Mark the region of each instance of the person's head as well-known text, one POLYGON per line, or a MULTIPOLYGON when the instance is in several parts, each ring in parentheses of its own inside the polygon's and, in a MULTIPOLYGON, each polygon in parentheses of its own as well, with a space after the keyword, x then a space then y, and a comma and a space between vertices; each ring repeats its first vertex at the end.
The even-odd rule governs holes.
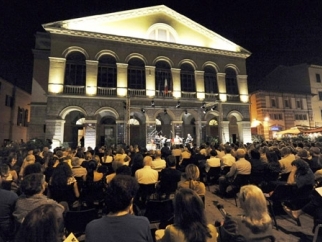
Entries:
POLYGON ((187 181, 188 180, 197 180, 199 177, 200 173, 199 169, 196 165, 192 164, 188 164, 185 169, 185 173, 187 181))
POLYGON ((288 155, 292 152, 291 151, 289 147, 283 147, 281 150, 281 155, 284 156, 288 155))
POLYGON ((245 217, 244 219, 245 221, 255 233, 266 229, 269 225, 271 223, 271 219, 268 213, 267 206, 267 202, 263 193, 261 189, 254 185, 246 185, 241 187, 239 194, 240 207, 244 210, 245 217))
POLYGON ((238 150, 237 148, 236 155, 237 159, 244 158, 246 154, 246 151, 243 149, 239 148, 238 150))
POLYGON ((213 149, 210 151, 210 155, 214 157, 217 156, 217 153, 215 149, 213 149))
POLYGON ((320 148, 316 147, 311 147, 310 150, 310 154, 313 156, 319 156, 320 154, 320 148))
POLYGON ((54 170, 51 179, 51 184, 54 185, 64 185, 66 184, 68 179, 73 176, 72 170, 69 165, 65 162, 61 162, 63 163, 59 163, 54 170))
POLYGON ((143 160, 144 166, 151 166, 152 164, 152 157, 150 156, 145 156, 143 160))
POLYGON ((295 160, 291 163, 291 165, 296 167, 296 174, 299 174, 304 175, 308 173, 310 169, 310 168, 307 162, 304 160, 300 158, 295 160))
POLYGON ((122 211, 127 211, 125 210, 129 209, 132 204, 134 198, 139 188, 139 185, 137 181, 133 177, 126 175, 116 175, 111 181, 109 186, 107 189, 106 203, 107 209, 109 212, 114 213, 122 211))
POLYGON ((160 158, 161 156, 161 151, 160 150, 156 150, 154 154, 155 158, 160 158))
POLYGON ((32 196, 36 194, 42 193, 45 189, 46 184, 45 181, 45 177, 43 174, 39 173, 33 173, 24 177, 24 178, 21 183, 20 188, 21 192, 27 196, 27 197, 32 196))
POLYGON ((224 150, 225 154, 230 154, 232 149, 231 146, 227 145, 226 144, 224 150))
POLYGON ((275 163, 277 162, 278 164, 278 159, 279 161, 277 154, 273 151, 268 151, 267 153, 266 151, 266 156, 269 163, 275 162, 275 163))
POLYGON ((204 209, 204 205, 201 199, 197 193, 190 189, 186 188, 182 188, 177 190, 174 200, 174 224, 184 233, 186 241, 206 241, 206 237, 211 237, 207 227, 207 223, 205 214, 204 209))
POLYGON ((302 159, 308 159, 308 152, 304 149, 302 149, 298 151, 297 156, 302 159))
POLYGON ((176 157, 172 155, 169 155, 167 158, 169 167, 176 167, 176 157))
POLYGON ((28 213, 19 229, 16 241, 27 242, 57 242, 62 240, 59 237, 59 233, 58 216, 54 206, 50 204, 44 204, 34 209, 28 213))
POLYGON ((130 167, 126 165, 123 165, 117 168, 115 173, 117 174, 115 175, 130 175, 130 176, 132 175, 132 171, 130 167))
POLYGON ((23 173, 23 177, 33 173, 42 173, 42 169, 41 164, 37 162, 37 163, 27 165, 24 170, 23 173))
POLYGON ((253 149, 250 151, 250 155, 252 159, 256 159, 259 160, 260 158, 260 154, 258 150, 257 149, 253 149))
POLYGON ((81 164, 81 159, 80 161, 79 157, 73 157, 71 161, 71 165, 74 167, 79 167, 81 164))

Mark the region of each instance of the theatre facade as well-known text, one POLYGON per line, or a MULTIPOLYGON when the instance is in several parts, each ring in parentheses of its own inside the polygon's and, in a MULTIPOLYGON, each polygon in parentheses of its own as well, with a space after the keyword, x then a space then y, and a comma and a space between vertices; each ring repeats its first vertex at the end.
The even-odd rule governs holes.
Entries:
POLYGON ((122 143, 152 147, 157 133, 171 140, 175 135, 185 139, 189 133, 198 145, 204 142, 251 142, 251 134, 246 66, 246 58, 250 56, 250 52, 188 18, 165 6, 161 5, 138 9, 48 23, 43 25, 45 32, 36 34, 32 91, 31 112, 29 127, 29 137, 53 140, 53 146, 66 146, 75 147, 79 145, 90 146, 110 145, 122 143))

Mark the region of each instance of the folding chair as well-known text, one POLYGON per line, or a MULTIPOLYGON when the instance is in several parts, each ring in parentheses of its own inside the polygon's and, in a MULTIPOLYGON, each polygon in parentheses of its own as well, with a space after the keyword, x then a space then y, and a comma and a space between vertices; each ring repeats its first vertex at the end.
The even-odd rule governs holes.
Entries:
POLYGON ((93 220, 98 218, 97 212, 95 208, 93 208, 88 210, 74 211, 70 211, 66 212, 64 219, 66 234, 67 235, 72 232, 77 237, 85 233, 86 225, 93 220))

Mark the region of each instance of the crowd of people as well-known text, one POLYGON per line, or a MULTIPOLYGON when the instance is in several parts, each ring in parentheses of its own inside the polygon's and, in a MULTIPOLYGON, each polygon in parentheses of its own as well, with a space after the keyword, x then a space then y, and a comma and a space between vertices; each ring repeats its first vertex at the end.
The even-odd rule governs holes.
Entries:
MULTIPOLYGON (((57 241, 64 236, 64 214, 69 211, 99 206, 103 205, 103 217, 88 224, 86 231, 86 241, 100 241, 107 236, 113 241, 127 241, 128 235, 141 241, 152 241, 148 219, 133 215, 137 203, 142 202, 138 197, 140 186, 153 184, 155 199, 174 199, 174 216, 173 225, 169 225, 162 233, 158 232, 159 241, 217 241, 217 233, 215 228, 207 223, 204 213, 203 201, 206 191, 207 174, 213 168, 219 168, 219 189, 213 192, 221 196, 235 196, 238 192, 240 203, 245 212, 244 216, 234 218, 235 223, 226 222, 229 233, 237 233, 236 231, 246 231, 243 236, 247 237, 271 234, 271 221, 265 204, 260 201, 273 194, 276 188, 283 184, 292 184, 297 189, 305 189, 317 187, 322 178, 322 157, 321 153, 322 143, 303 143, 265 142, 244 145, 226 144, 202 144, 198 147, 194 145, 174 145, 170 148, 166 143, 161 149, 151 150, 137 146, 119 146, 115 149, 103 146, 94 149, 81 147, 74 149, 60 147, 51 152, 48 147, 23 152, 12 150, 1 160, 0 171, 0 211, 0 241, 57 241), (32 234, 42 229, 43 233, 38 240, 28 240, 32 234), (121 233, 124 227, 132 226, 134 233, 121 233), (55 226, 54 235, 46 231, 45 225, 55 226), (250 208, 258 206, 257 213, 250 212, 250 208), (247 177, 247 183, 242 184, 241 177, 247 177), (45 212, 48 217, 39 218, 39 214, 45 212), (191 227, 199 231, 198 233, 191 233, 191 227), (47 234, 50 240, 42 239, 47 234), (234 224, 234 230, 230 224, 234 224)), ((316 219, 322 219, 322 204, 317 202, 321 200, 318 193, 313 193, 312 198, 306 207, 295 210, 283 203, 283 209, 296 221, 302 213, 312 214, 316 219)))

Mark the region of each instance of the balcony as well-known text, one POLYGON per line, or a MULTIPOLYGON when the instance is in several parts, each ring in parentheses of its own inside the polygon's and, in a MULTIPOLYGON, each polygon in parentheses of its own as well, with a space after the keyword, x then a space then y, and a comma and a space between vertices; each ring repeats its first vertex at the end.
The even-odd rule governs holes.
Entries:
POLYGON ((144 89, 128 89, 128 95, 132 97, 136 96, 137 97, 146 97, 146 90, 144 89))
POLYGON ((64 94, 79 95, 84 95, 85 93, 85 86, 68 85, 64 85, 64 94))
POLYGON ((168 91, 166 94, 164 91, 155 90, 155 93, 156 97, 172 98, 173 98, 172 91, 168 91))
POLYGON ((219 94, 217 93, 205 93, 205 100, 211 100, 212 101, 220 99, 219 98, 219 94))
POLYGON ((116 96, 116 88, 101 87, 97 87, 97 95, 102 96, 116 96))
POLYGON ((190 99, 191 98, 196 98, 196 92, 186 92, 182 91, 181 93, 181 97, 184 98, 190 99))
POLYGON ((227 94, 227 101, 232 102, 240 102, 240 98, 239 94, 227 94))

